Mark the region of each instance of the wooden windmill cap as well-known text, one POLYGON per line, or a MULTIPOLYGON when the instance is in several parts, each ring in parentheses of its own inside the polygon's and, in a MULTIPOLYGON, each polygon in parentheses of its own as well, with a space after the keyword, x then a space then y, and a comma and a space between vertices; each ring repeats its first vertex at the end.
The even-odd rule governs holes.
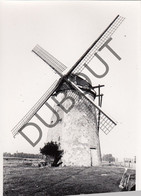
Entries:
MULTIPOLYGON (((70 78, 72 82, 73 82, 78 86, 80 87, 78 88, 82 88, 80 89, 89 93, 91 93, 94 98, 96 97, 96 93, 93 89, 92 85, 86 80, 79 76, 75 74, 71 74, 67 77, 69 77, 69 80, 70 78)), ((61 91, 70 90, 77 90, 75 89, 74 88, 74 87, 64 79, 60 82, 60 84, 56 90, 55 94, 57 94, 61 92, 61 91)))

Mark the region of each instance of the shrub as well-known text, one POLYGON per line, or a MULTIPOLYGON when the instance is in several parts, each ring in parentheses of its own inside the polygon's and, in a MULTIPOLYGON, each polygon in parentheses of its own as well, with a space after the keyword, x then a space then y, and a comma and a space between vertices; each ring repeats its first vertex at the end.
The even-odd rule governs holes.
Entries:
POLYGON ((52 142, 49 142, 46 144, 45 145, 43 148, 40 148, 40 153, 46 156, 46 157, 49 156, 53 157, 54 159, 54 160, 52 164, 52 166, 56 167, 60 165, 62 163, 58 163, 62 156, 63 152, 63 150, 59 150, 59 146, 56 142, 50 141, 52 142))

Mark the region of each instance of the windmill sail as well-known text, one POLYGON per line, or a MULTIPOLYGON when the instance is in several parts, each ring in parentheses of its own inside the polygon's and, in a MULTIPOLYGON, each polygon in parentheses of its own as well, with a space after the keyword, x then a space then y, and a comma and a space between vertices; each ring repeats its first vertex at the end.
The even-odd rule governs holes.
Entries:
POLYGON ((102 108, 101 110, 101 106, 100 108, 87 94, 83 94, 85 93, 74 83, 69 79, 68 80, 71 84, 77 91, 83 95, 83 99, 87 99, 88 100, 94 105, 96 109, 96 115, 98 120, 98 116, 100 112, 100 118, 99 127, 106 135, 118 124, 114 121, 116 120, 114 120, 108 115, 107 114, 102 108))
POLYGON ((45 50, 41 47, 38 45, 36 45, 33 49, 32 51, 37 55, 44 61, 54 70, 61 76, 62 76, 62 72, 65 70, 66 70, 67 67, 62 63, 59 61, 45 50))
POLYGON ((63 78, 67 81, 65 82, 70 82, 73 87, 79 92, 83 95, 84 98, 88 100, 94 105, 96 109, 98 115, 100 112, 100 124, 99 126, 102 131, 106 134, 116 125, 116 122, 111 118, 98 106, 94 103, 94 101, 84 94, 82 90, 74 84, 71 80, 67 79, 66 75, 67 76, 68 76, 72 73, 77 73, 82 71, 85 67, 93 58, 103 45, 111 36, 116 30, 120 25, 123 22, 124 18, 118 15, 102 34, 100 36, 88 49, 69 71, 67 73, 64 78, 63 73, 67 68, 66 66, 55 58, 45 50, 38 45, 35 46, 32 51, 37 55, 51 67, 56 72, 61 76, 61 80, 57 81, 56 80, 53 84, 45 93, 39 100, 23 118, 12 130, 13 135, 15 136, 18 132, 24 128, 24 127, 40 109, 55 91, 62 80, 63 78))
POLYGON ((67 74, 69 75, 70 73, 74 73, 74 74, 82 71, 85 67, 85 65, 88 65, 90 61, 94 58, 95 55, 103 45, 113 34, 117 29, 123 21, 125 18, 120 16, 119 14, 106 29, 99 37, 87 50, 80 58, 72 67, 68 72, 67 74))
POLYGON ((29 111, 16 126, 12 129, 12 133, 14 137, 15 137, 18 132, 24 128, 24 127, 32 118, 39 110, 45 103, 50 97, 54 92, 58 86, 60 82, 57 79, 51 86, 43 95, 38 101, 29 111))

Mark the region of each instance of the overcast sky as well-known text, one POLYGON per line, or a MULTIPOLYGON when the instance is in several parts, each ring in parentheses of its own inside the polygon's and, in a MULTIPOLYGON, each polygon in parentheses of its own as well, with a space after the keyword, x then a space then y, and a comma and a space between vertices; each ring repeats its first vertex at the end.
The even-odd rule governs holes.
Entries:
MULTIPOLYGON (((33 147, 20 135, 17 135, 15 140, 12 135, 11 130, 36 102, 51 85, 54 80, 59 77, 50 69, 50 67, 46 64, 33 53, 31 51, 37 43, 54 56, 68 67, 72 66, 85 51, 98 37, 118 14, 126 18, 114 34, 110 45, 122 59, 120 61, 106 49, 99 53, 109 66, 109 73, 103 78, 99 79, 91 77, 93 85, 104 84, 105 88, 103 90, 104 96, 103 103, 103 107, 119 124, 107 135, 100 131, 100 137, 102 154, 106 153, 110 153, 119 158, 129 157, 133 158, 136 154, 137 122, 137 98, 138 72, 139 66, 138 62, 139 50, 139 2, 110 2, 112 1, 104 2, 43 2, 6 2, 2 4, 0 12, 0 25, 1 29, 0 34, 0 88, 2 93, 0 131, 1 129, 1 140, 3 147, 3 151, 12 152, 17 152, 39 153, 39 148, 43 146, 46 141, 47 133, 47 129, 43 127, 43 136, 39 144, 33 147)), ((98 61, 94 60, 93 65, 98 72, 102 71, 101 65, 98 61)), ((36 140, 37 135, 33 129, 29 136, 36 140)), ((50 120, 50 113, 47 113, 47 120, 50 120)))

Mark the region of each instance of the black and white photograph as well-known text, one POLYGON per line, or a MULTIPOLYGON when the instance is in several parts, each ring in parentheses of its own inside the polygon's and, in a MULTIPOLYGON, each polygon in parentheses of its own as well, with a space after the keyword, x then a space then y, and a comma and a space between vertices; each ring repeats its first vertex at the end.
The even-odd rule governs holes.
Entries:
POLYGON ((109 193, 133 193, 141 190, 139 171, 139 136, 139 109, 141 105, 139 99, 140 42, 141 6, 140 1, 0 1, 0 60, 1 118, 0 126, 1 130, 1 149, 2 155, 1 159, 2 181, 2 196, 43 196, 86 195, 93 195, 109 193))

